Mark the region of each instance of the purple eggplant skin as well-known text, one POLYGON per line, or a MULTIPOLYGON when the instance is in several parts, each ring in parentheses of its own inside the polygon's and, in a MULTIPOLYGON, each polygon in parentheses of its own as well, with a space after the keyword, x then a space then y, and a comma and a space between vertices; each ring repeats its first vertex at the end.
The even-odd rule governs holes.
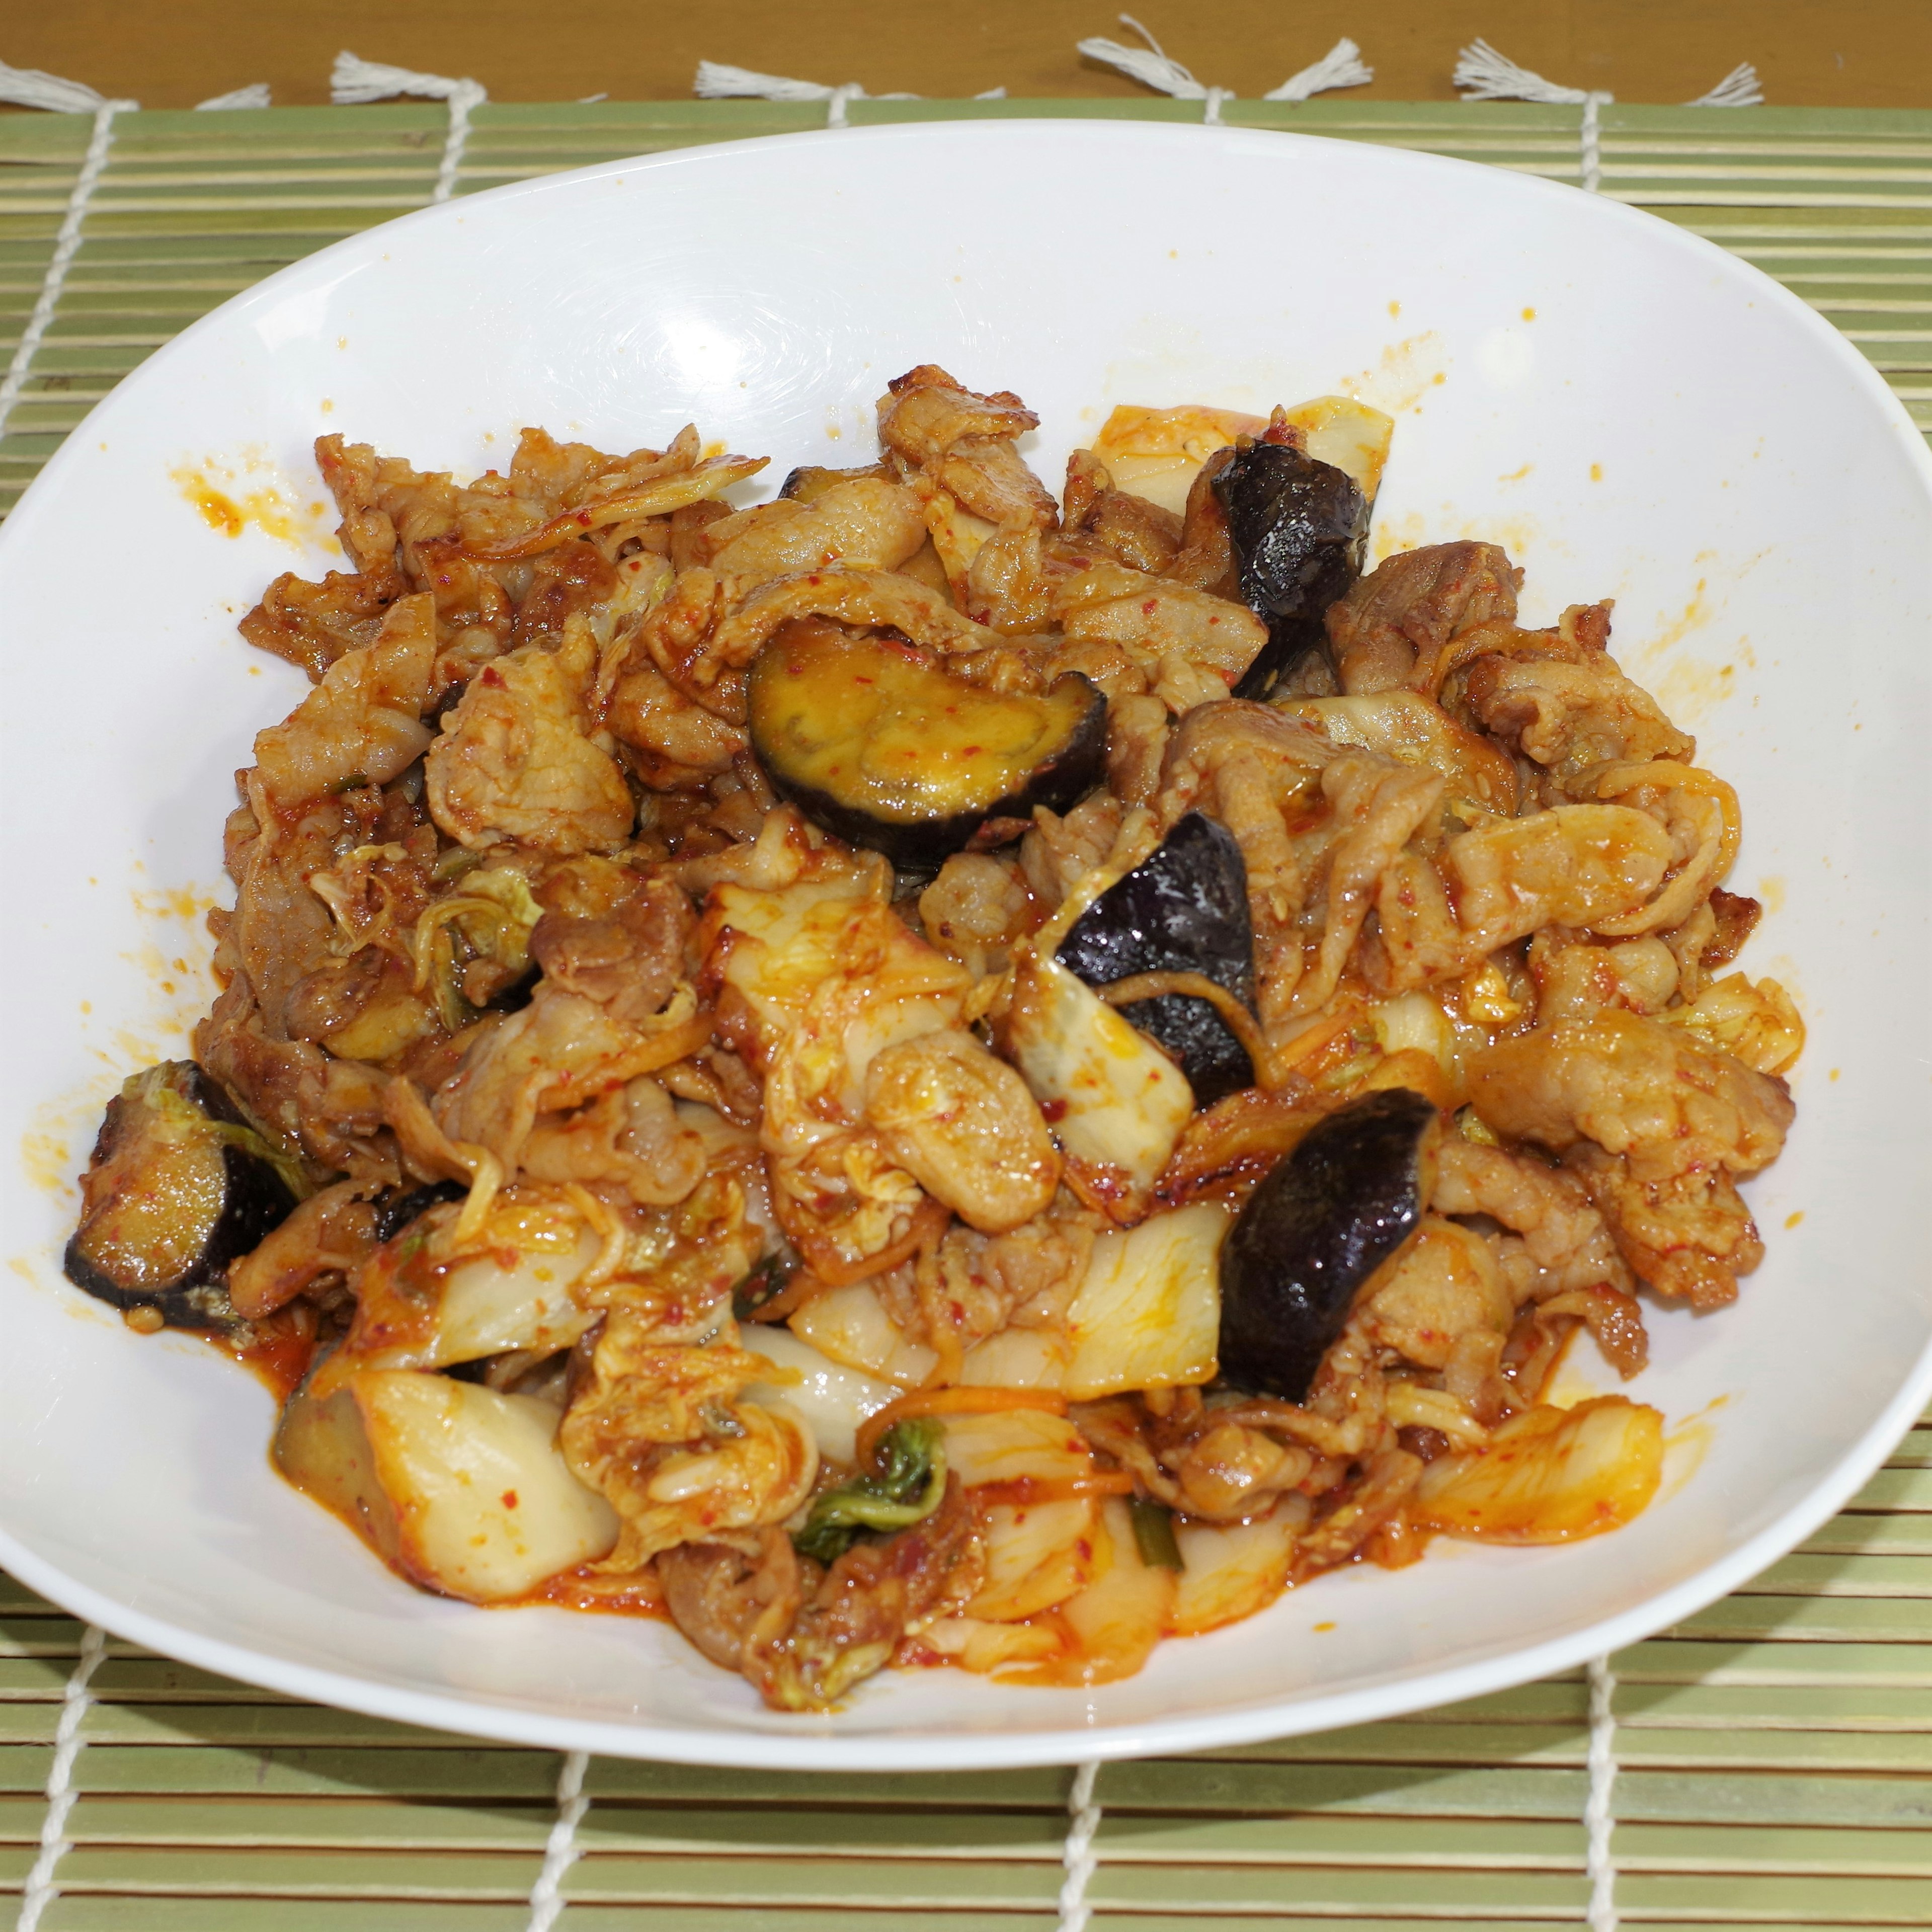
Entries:
MULTIPOLYGON (((1106 890, 1081 914, 1060 944, 1055 958, 1094 988, 1149 971, 1195 971, 1215 982, 1253 1012, 1255 1004, 1254 944, 1244 862, 1238 842, 1226 827, 1197 811, 1182 817, 1150 856, 1106 890)), ((1167 994, 1122 1007, 1123 1017, 1154 1039, 1178 1064, 1193 1088, 1198 1108, 1253 1084, 1254 1070, 1247 1051, 1209 1001, 1184 994, 1167 994)))
POLYGON ((1342 1332, 1358 1292, 1420 1226, 1432 1184, 1442 1119, 1434 1102, 1409 1089, 1376 1090, 1346 1106, 1318 1124, 1265 1178, 1242 1210, 1222 1248, 1220 1264, 1221 1306, 1219 1358, 1222 1378, 1231 1384, 1298 1402, 1304 1400, 1328 1350, 1342 1332))
POLYGON ((406 1189, 388 1188, 374 1201, 376 1240, 380 1244, 390 1240, 433 1205, 464 1199, 468 1190, 464 1184, 447 1180, 406 1189))
POLYGON ((82 1216, 64 1253, 64 1272, 79 1288, 117 1308, 157 1307, 169 1326, 225 1328, 236 1322, 225 1289, 228 1267, 254 1248, 293 1210, 296 1198, 274 1162, 248 1143, 265 1147, 220 1086, 191 1060, 163 1063, 130 1078, 108 1106, 87 1172, 82 1178, 82 1216))
POLYGON ((1269 625, 1269 640, 1233 689, 1236 698, 1264 702, 1311 650, 1325 647, 1324 614, 1360 578, 1369 527, 1369 507, 1358 484, 1344 472, 1287 444, 1256 442, 1238 450, 1211 484, 1226 514, 1242 600, 1269 625))

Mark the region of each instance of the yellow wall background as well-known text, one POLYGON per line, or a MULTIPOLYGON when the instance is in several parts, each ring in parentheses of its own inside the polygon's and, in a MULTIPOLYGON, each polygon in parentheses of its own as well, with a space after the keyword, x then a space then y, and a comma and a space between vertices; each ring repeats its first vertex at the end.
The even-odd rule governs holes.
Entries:
MULTIPOLYGON (((329 63, 343 46, 371 59, 479 80, 500 100, 568 100, 599 92, 628 99, 685 98, 700 57, 832 84, 958 97, 1001 85, 1017 96, 1126 95, 1144 91, 1076 54, 1076 40, 1098 34, 1125 39, 1108 0, 962 0, 938 7, 911 0, 729 0, 722 5, 662 0, 333 0, 328 5, 260 0, 10 0, 0 8, 0 59, 72 77, 152 107, 182 107, 246 82, 267 80, 281 105, 326 101, 329 63)), ((1344 33, 1359 41, 1378 78, 1362 98, 1417 100, 1453 98, 1450 74, 1458 47, 1480 34, 1518 62, 1565 85, 1606 88, 1626 102, 1677 102, 1701 94, 1742 59, 1755 62, 1771 104, 1932 107, 1932 0, 1144 0, 1139 15, 1202 81, 1257 96, 1317 58, 1344 33)))

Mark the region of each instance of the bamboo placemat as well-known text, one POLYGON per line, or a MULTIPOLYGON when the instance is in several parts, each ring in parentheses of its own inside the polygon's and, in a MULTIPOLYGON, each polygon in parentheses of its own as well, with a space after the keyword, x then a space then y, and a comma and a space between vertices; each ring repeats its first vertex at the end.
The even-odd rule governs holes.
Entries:
MULTIPOLYGON (((13 1910, 40 1853, 63 1709, 82 1749, 67 1755, 74 1802, 42 1932, 547 1932, 555 1922, 681 1932, 827 1932, 854 1924, 1032 1932, 1059 1925, 1069 1772, 927 1777, 774 1774, 595 1760, 560 1830, 558 1759, 312 1707, 218 1678, 111 1640, 82 1700, 70 1696, 84 1641, 77 1624, 0 1576, 0 1916, 13 1910)), ((1848 1510, 1732 1598, 1614 1659, 1616 1906, 1625 1922, 1675 1932, 1701 1925, 1932 1926, 1932 1412, 1848 1510)), ((1091 1924, 1159 1932, 1205 1925, 1478 1932, 1585 1923, 1589 1693, 1579 1672, 1418 1717, 1235 1751, 1104 1767, 1091 1924)), ((0 446, 0 510, 118 378, 194 318, 290 260, 428 200, 444 152, 444 110, 405 106, 122 116, 55 317, 0 446)), ((1604 190, 1706 236, 1775 274, 1846 332, 1932 433, 1932 112, 1610 107, 1603 114, 1604 190)), ((480 109, 458 176, 460 194, 620 155, 823 124, 818 106, 675 102, 480 109)), ((1229 102, 1223 119, 1441 152, 1572 182, 1580 173, 1576 109, 1406 104, 1229 102)), ((10 355, 41 285, 90 134, 84 116, 0 116, 0 361, 10 355)), ((854 102, 852 122, 1042 115, 1193 122, 1198 103, 854 102)))

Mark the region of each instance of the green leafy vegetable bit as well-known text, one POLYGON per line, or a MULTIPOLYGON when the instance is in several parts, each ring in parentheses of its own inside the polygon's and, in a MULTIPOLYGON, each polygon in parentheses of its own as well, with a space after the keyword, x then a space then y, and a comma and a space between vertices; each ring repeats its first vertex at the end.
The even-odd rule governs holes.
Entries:
POLYGON ((1180 1572, 1186 1567, 1173 1529, 1172 1511, 1158 1502, 1137 1496, 1130 1499, 1130 1510, 1139 1556, 1144 1565, 1180 1572))
POLYGON ((873 1450, 873 1469, 824 1492, 814 1501, 805 1526, 793 1537, 800 1554, 828 1565, 844 1553, 862 1532, 895 1532, 920 1522, 937 1509, 944 1494, 946 1474, 942 1426, 930 1417, 902 1420, 886 1431, 873 1450))
POLYGON ((741 1322, 752 1319, 758 1310, 782 1294, 791 1280, 799 1264, 776 1250, 763 1257, 736 1285, 733 1292, 733 1310, 735 1318, 741 1322))

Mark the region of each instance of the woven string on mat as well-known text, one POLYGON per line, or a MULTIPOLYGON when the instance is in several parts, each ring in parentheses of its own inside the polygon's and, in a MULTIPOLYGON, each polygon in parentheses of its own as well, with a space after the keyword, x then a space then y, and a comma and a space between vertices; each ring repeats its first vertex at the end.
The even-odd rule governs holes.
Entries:
POLYGON ((43 1819, 36 1859, 26 1880, 16 1932, 34 1932, 58 1891, 54 1882, 58 1866, 70 1846, 65 1829, 78 1794, 73 1778, 74 1764, 85 1743, 82 1727, 93 1700, 91 1682, 105 1654, 106 1634, 100 1628, 88 1624, 84 1630, 78 1659, 64 1689, 62 1710, 55 1735, 55 1748, 44 1790, 47 1808, 43 1819))
MULTIPOLYGON (((1204 122, 1220 125, 1223 104, 1238 97, 1233 90, 1204 85, 1185 67, 1168 56, 1150 29, 1133 16, 1122 13, 1118 20, 1141 36, 1146 46, 1137 48, 1098 36, 1077 42, 1077 52, 1173 98, 1204 100, 1204 122)), ((1301 102, 1318 93, 1368 84, 1373 80, 1373 70, 1360 61, 1358 46, 1345 37, 1320 59, 1261 97, 1269 100, 1301 102)))
POLYGON ((431 200, 434 204, 447 202, 453 194, 468 136, 472 112, 488 100, 487 91, 473 79, 442 76, 364 60, 346 50, 338 55, 332 73, 332 100, 338 104, 362 104, 404 94, 441 100, 448 104, 448 120, 444 150, 431 200))
MULTIPOLYGON (((838 129, 848 126, 848 106, 856 100, 913 100, 922 98, 915 94, 896 92, 873 96, 860 83, 849 82, 835 86, 762 73, 734 65, 700 60, 694 80, 693 93, 700 99, 755 98, 794 103, 826 101, 828 104, 826 127, 838 129)), ((1007 92, 1003 86, 971 97, 980 100, 1006 99, 1007 92)))
MULTIPOLYGON (((1556 84, 1510 60, 1480 38, 1460 52, 1453 80, 1464 100, 1515 100, 1553 104, 1580 105, 1583 110, 1580 131, 1581 186, 1588 192, 1599 192, 1601 186, 1600 108, 1612 103, 1615 97, 1607 91, 1578 89, 1556 84)), ((1712 90, 1687 106, 1736 107, 1762 104, 1763 96, 1754 65, 1742 62, 1712 90)))
POLYGON ((80 247, 86 209, 104 168, 112 141, 114 122, 119 115, 139 107, 134 100, 106 98, 90 86, 34 70, 16 69, 0 63, 0 100, 57 112, 90 114, 93 122, 90 139, 57 232, 56 243, 34 305, 0 385, 0 435, 3 433, 22 392, 31 364, 53 317, 65 280, 80 247))

